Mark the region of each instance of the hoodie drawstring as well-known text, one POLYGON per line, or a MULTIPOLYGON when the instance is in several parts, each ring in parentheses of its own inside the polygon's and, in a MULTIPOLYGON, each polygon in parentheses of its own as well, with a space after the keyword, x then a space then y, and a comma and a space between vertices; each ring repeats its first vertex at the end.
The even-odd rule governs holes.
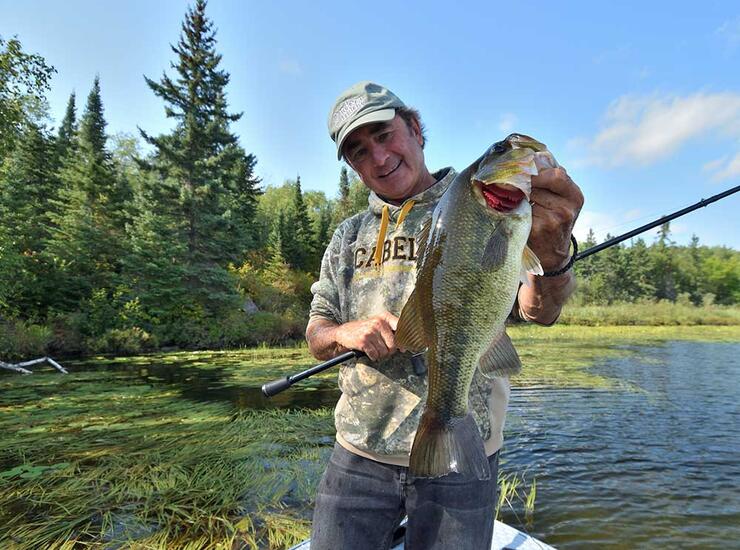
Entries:
MULTIPOLYGON (((383 250, 390 217, 388 204, 383 205, 381 220, 374 256, 374 263, 376 268, 380 268, 383 255, 383 250)), ((397 221, 395 226, 394 231, 398 230, 405 218, 412 208, 415 202, 414 200, 408 200, 403 205, 399 213, 397 221)))

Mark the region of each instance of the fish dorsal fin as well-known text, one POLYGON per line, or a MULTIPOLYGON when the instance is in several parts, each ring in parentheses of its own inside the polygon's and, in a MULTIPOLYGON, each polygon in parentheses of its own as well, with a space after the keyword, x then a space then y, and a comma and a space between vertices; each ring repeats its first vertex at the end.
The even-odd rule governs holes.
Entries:
POLYGON ((526 273, 531 273, 537 275, 543 275, 544 271, 538 258, 534 252, 529 247, 525 245, 522 255, 521 271, 520 276, 520 281, 527 286, 530 284, 526 273))
POLYGON ((489 378, 504 375, 512 375, 521 371, 521 363, 517 353, 510 339, 504 330, 499 336, 495 339, 481 357, 479 361, 479 367, 481 374, 489 378))
POLYGON ((494 270, 501 266, 505 261, 508 249, 508 237, 503 229, 503 223, 498 223, 488 240, 481 259, 483 268, 487 270, 494 270))
POLYGON ((427 348, 431 343, 431 335, 427 334, 428 330, 421 309, 416 288, 408 299, 402 310, 397 326, 395 335, 396 345, 408 351, 415 352, 420 352, 427 348))
POLYGON ((415 236, 417 261, 417 268, 420 267, 426 246, 430 235, 432 223, 432 215, 429 218, 425 220, 421 228, 415 236))

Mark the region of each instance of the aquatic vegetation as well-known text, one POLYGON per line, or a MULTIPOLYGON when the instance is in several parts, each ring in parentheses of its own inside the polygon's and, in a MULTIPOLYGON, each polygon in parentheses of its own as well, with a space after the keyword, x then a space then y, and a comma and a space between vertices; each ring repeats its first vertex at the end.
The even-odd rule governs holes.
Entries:
POLYGON ((3 377, 0 427, 5 435, 0 445, 0 541, 22 548, 48 548, 74 542, 84 546, 102 542, 121 543, 135 539, 140 546, 158 548, 212 548, 231 540, 243 542, 242 547, 283 547, 285 540, 299 540, 306 535, 314 488, 320 476, 332 438, 331 410, 237 412, 230 404, 194 403, 182 398, 180 392, 164 386, 154 387, 93 372, 67 376, 3 377))
MULTIPOLYGON (((102 357, 64 364, 72 373, 65 376, 46 368, 27 376, 0 374, 0 548, 71 548, 131 546, 141 548, 284 548, 308 536, 315 488, 332 447, 334 430, 331 407, 319 394, 337 374, 333 369, 302 383, 293 391, 316 401, 314 409, 255 410, 224 390, 246 386, 257 390, 261 383, 315 364, 305 348, 261 348, 248 350, 157 354, 126 358, 102 357)), ((509 330, 525 365, 514 385, 609 387, 614 381, 590 373, 589 366, 607 357, 639 353, 641 344, 653 346, 675 339, 725 341, 740 341, 740 327, 609 327, 589 328, 558 325, 550 328, 515 326, 509 330)), ((504 470, 501 481, 501 504, 507 511, 513 506, 531 516, 537 487, 504 470)))

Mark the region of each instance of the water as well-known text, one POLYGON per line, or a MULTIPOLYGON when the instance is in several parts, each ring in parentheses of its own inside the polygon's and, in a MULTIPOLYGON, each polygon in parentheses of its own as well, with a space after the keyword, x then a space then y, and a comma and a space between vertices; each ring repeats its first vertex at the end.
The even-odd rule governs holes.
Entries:
POLYGON ((617 379, 626 388, 614 391, 533 389, 515 389, 512 393, 503 458, 506 471, 527 471, 527 478, 537 477, 537 496, 533 526, 522 522, 520 514, 506 513, 503 519, 560 548, 740 548, 740 344, 710 344, 680 342, 654 348, 642 348, 633 357, 605 362, 594 369, 600 374, 617 379))
MULTIPOLYGON (((615 390, 532 388, 513 388, 502 455, 502 470, 525 474, 526 480, 537 479, 537 496, 533 523, 527 523, 521 510, 504 510, 503 521, 563 549, 620 548, 740 548, 740 344, 677 342, 651 348, 636 348, 635 355, 598 364, 592 370, 617 382, 615 390)), ((173 384, 182 388, 184 398, 199 401, 227 400, 240 408, 284 408, 334 406, 338 395, 335 382, 308 380, 269 400, 263 397, 259 388, 230 385, 228 373, 211 365, 206 370, 185 364, 129 368, 122 364, 123 374, 142 378, 153 384, 173 384)))

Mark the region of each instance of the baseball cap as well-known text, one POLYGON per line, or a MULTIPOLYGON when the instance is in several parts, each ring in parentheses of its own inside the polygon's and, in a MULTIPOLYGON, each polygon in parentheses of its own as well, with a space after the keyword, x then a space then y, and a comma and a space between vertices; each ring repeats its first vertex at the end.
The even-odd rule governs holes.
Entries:
POLYGON ((382 85, 368 81, 362 81, 355 84, 343 92, 336 100, 329 114, 328 123, 329 134, 337 146, 337 156, 338 160, 342 158, 342 146, 347 136, 358 127, 371 123, 388 121, 394 118, 396 108, 405 107, 404 103, 394 94, 382 85))

